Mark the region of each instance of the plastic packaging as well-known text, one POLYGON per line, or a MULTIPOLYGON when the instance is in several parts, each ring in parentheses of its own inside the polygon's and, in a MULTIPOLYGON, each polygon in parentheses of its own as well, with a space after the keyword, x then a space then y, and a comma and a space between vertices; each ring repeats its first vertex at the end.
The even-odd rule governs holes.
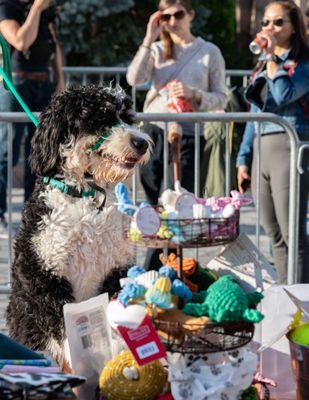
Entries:
POLYGON ((93 400, 95 397, 95 391, 98 384, 99 375, 105 365, 112 356, 111 350, 112 346, 111 331, 106 319, 106 308, 109 300, 107 292, 105 294, 94 297, 84 302, 67 304, 64 307, 64 314, 66 333, 68 340, 72 371, 76 374, 84 375, 87 379, 85 384, 78 388, 77 392, 79 400, 93 400))

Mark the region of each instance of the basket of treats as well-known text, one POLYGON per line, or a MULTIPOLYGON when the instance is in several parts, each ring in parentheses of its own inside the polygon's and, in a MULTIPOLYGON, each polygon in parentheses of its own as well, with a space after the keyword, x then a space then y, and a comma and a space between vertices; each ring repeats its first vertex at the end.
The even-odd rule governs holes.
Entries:
MULTIPOLYGON (((180 245, 183 247, 201 247, 226 244, 236 239, 239 233, 239 208, 243 205, 249 204, 252 201, 236 191, 231 191, 231 197, 201 199, 188 192, 183 191, 182 188, 176 190, 166 189, 160 198, 160 206, 154 207, 144 203, 134 209, 133 208, 127 208, 130 212, 130 219, 124 219, 123 230, 124 240, 128 240, 136 245, 155 248, 174 248, 180 245)), ((122 205, 122 209, 126 206, 122 205)))
POLYGON ((263 296, 260 292, 246 293, 233 276, 225 276, 219 277, 207 268, 203 268, 193 259, 183 259, 183 281, 177 278, 178 265, 176 255, 170 253, 169 257, 161 258, 165 264, 157 271, 153 270, 145 271, 142 267, 136 266, 129 268, 127 277, 120 280, 121 289, 111 309, 111 319, 118 318, 122 311, 130 313, 137 307, 152 320, 153 325, 162 343, 168 351, 186 354, 203 354, 234 350, 247 344, 252 340, 254 332, 254 323, 260 322, 264 316, 255 308, 263 296), (117 302, 120 310, 114 308, 117 302))

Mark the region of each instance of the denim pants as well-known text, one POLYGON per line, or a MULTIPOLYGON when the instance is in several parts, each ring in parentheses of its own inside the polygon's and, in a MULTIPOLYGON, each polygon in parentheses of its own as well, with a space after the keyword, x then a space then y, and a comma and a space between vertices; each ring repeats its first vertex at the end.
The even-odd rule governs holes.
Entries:
MULTIPOLYGON (((32 111, 40 111, 47 106, 55 87, 54 83, 47 80, 43 82, 16 77, 14 80, 14 85, 16 89, 30 109, 32 111)), ((25 200, 27 200, 32 193, 35 181, 35 177, 31 172, 28 161, 31 145, 31 139, 35 130, 35 126, 31 123, 19 123, 13 124, 13 167, 18 163, 21 144, 23 137, 25 138, 24 157, 25 162, 24 171, 24 180, 25 200)), ((7 149, 8 143, 8 132, 7 123, 0 122, 0 217, 3 216, 6 210, 7 174, 8 167, 7 163, 8 155, 7 149)), ((0 90, 0 112, 23 111, 19 104, 10 91, 6 91, 2 86, 0 90)))

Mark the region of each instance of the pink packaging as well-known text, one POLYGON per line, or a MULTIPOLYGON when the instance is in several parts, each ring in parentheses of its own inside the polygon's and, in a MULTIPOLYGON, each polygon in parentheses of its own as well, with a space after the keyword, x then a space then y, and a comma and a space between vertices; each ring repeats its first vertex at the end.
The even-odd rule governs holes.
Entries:
POLYGON ((171 87, 174 83, 180 82, 176 80, 172 80, 160 90, 165 94, 166 94, 167 100, 167 104, 170 112, 176 113, 189 112, 193 112, 193 108, 191 104, 186 98, 182 97, 174 97, 169 95, 169 94, 171 87))

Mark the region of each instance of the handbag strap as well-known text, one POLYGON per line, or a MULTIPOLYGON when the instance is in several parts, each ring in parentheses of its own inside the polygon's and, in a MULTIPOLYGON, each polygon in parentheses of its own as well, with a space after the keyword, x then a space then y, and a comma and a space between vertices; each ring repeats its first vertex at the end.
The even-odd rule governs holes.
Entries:
POLYGON ((169 82, 177 77, 183 69, 194 56, 198 53, 201 48, 203 44, 204 43, 200 43, 198 47, 192 52, 187 52, 179 61, 178 59, 178 64, 176 70, 172 71, 168 78, 165 81, 161 86, 162 89, 168 82, 169 82))

